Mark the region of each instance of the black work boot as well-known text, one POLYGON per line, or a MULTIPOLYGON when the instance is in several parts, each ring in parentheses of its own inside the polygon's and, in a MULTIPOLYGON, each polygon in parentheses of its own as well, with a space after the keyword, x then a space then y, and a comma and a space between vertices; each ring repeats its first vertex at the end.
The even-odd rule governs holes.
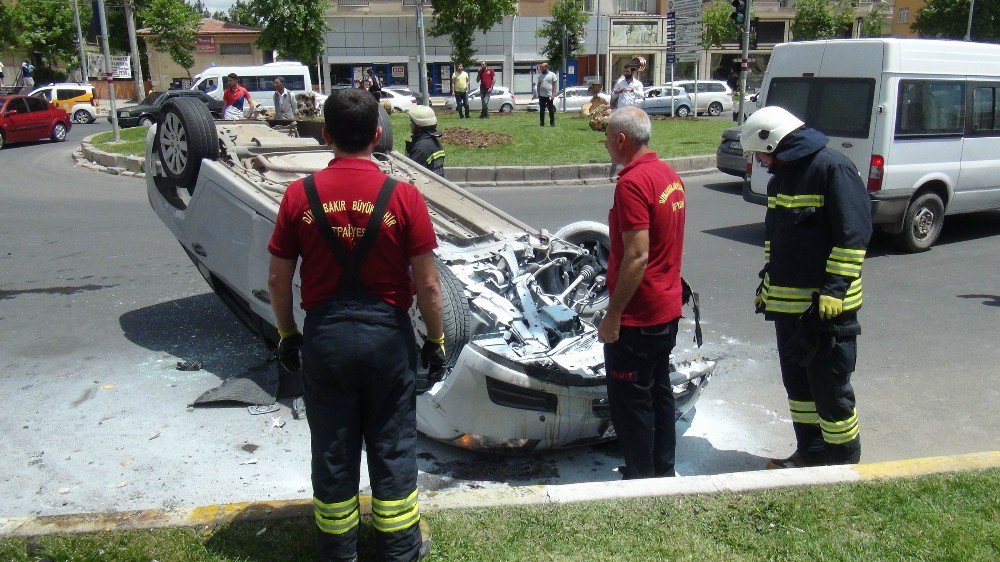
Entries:
POLYGON ((770 470, 771 469, 798 468, 807 466, 799 454, 796 452, 790 456, 785 458, 771 458, 766 461, 765 468, 770 470))
POLYGON ((431 531, 429 526, 422 517, 419 522, 419 526, 421 538, 421 544, 418 556, 418 560, 422 560, 429 556, 431 547, 431 531))

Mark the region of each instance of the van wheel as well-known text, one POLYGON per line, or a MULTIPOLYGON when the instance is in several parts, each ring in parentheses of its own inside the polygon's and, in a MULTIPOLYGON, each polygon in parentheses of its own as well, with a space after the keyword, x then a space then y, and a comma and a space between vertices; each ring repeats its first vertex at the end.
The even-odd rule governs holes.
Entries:
POLYGON ((82 124, 91 123, 92 119, 90 113, 86 110, 80 109, 73 113, 73 122, 78 124, 82 124))
POLYGON ((717 102, 714 102, 709 105, 708 110, 709 115, 714 116, 719 116, 723 111, 723 107, 721 103, 717 102))
POLYGON ((219 143, 214 121, 206 105, 195 97, 176 97, 167 102, 162 108, 156 133, 156 144, 164 173, 180 188, 184 188, 193 194, 202 160, 206 158, 214 161, 219 155, 219 143))
POLYGON ((682 105, 676 108, 676 117, 688 117, 690 114, 690 108, 686 106, 682 105))
POLYGON ((939 196, 933 193, 924 193, 911 202, 906 212, 902 231, 895 239, 898 246, 905 251, 913 253, 928 250, 937 240, 942 228, 944 217, 944 205, 939 196))
POLYGON ((382 135, 379 142, 375 147, 374 151, 387 154, 393 151, 393 132, 392 123, 386 109, 380 104, 378 108, 379 115, 378 120, 378 124, 382 129, 382 135))

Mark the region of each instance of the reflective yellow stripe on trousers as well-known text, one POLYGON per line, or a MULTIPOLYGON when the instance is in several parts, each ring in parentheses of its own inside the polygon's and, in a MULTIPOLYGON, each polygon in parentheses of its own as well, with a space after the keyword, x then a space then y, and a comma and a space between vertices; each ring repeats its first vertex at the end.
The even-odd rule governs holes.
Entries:
POLYGON ((793 423, 797 423, 818 424, 822 423, 816 409, 816 405, 814 401, 798 401, 789 399, 789 405, 793 423))
POLYGON ((388 533, 406 529, 417 523, 420 518, 417 499, 418 493, 415 489, 408 497, 398 500, 383 500, 372 497, 372 524, 378 532, 388 533))
POLYGON ((314 515, 317 526, 322 532, 330 534, 344 534, 358 525, 360 519, 359 510, 359 498, 355 496, 347 500, 340 502, 329 503, 323 502, 317 498, 313 497, 314 515))
POLYGON ((856 439, 859 434, 859 425, 856 412, 856 409, 848 419, 841 421, 829 421, 821 419, 819 423, 823 434, 824 441, 831 444, 844 444, 856 439))

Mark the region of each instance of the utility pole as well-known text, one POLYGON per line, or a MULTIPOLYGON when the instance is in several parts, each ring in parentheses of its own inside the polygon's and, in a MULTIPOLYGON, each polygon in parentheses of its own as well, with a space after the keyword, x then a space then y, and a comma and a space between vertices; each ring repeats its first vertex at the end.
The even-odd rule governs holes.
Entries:
POLYGON ((98 0, 98 14, 100 25, 102 49, 105 61, 105 78, 108 88, 110 104, 110 113, 112 124, 114 142, 121 142, 118 120, 113 75, 111 67, 111 59, 108 38, 108 29, 106 15, 105 0, 98 0))
MULTIPOLYGON (((561 47, 562 45, 562 60, 561 83, 556 86, 562 86, 562 90, 565 94, 565 88, 568 76, 567 63, 568 28, 564 26, 563 30, 561 47)), ((563 94, 562 111, 565 112, 566 108, 566 96, 563 94)))
POLYGON ((417 0, 416 7, 416 20, 419 42, 418 71, 418 75, 420 82, 420 90, 423 105, 430 106, 429 93, 427 82, 426 51, 425 30, 423 16, 423 8, 424 0, 417 0))
POLYGON ((135 23, 132 8, 132 0, 124 0, 124 9, 131 51, 132 68, 136 91, 136 101, 141 102, 145 95, 141 68, 141 64, 137 42, 135 23))
POLYGON ((744 121, 745 109, 744 110, 747 97, 747 84, 749 57, 750 28, 751 24, 750 17, 752 0, 746 0, 744 7, 743 23, 740 69, 740 81, 739 86, 740 96, 738 120, 737 121, 738 125, 742 125, 744 121))
POLYGON ((79 48, 80 62, 81 78, 82 82, 89 82, 89 77, 87 67, 86 53, 85 52, 78 5, 78 0, 73 0, 74 15, 76 27, 78 47, 79 48))
POLYGON ((973 14, 975 7, 975 0, 970 0, 970 9, 968 18, 967 29, 964 39, 966 41, 971 41, 971 34, 973 18, 973 14))

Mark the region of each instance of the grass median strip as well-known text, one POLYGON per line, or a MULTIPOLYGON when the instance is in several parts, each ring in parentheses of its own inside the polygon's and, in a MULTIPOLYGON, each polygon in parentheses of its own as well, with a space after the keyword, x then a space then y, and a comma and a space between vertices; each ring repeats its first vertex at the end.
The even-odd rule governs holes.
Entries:
MULTIPOLYGON (((583 503, 553 507, 511 507, 433 512, 425 516, 433 529, 433 559, 494 562, 504 560, 772 560, 801 559, 854 560, 1000 560, 1000 469, 935 476, 784 490, 583 503)), ((0 560, 18 562, 83 560, 138 561, 160 560, 202 562, 265 560, 278 562, 313 559, 314 526, 310 518, 281 521, 241 522, 209 530, 194 528, 0 540, 0 560)), ((366 522, 362 528, 364 544, 372 544, 371 529, 366 522)))
POLYGON ((95 148, 105 152, 135 156, 144 156, 145 144, 145 138, 148 127, 143 127, 139 127, 125 128, 120 130, 121 143, 115 143, 113 140, 113 132, 111 131, 100 133, 92 139, 92 143, 95 148))

